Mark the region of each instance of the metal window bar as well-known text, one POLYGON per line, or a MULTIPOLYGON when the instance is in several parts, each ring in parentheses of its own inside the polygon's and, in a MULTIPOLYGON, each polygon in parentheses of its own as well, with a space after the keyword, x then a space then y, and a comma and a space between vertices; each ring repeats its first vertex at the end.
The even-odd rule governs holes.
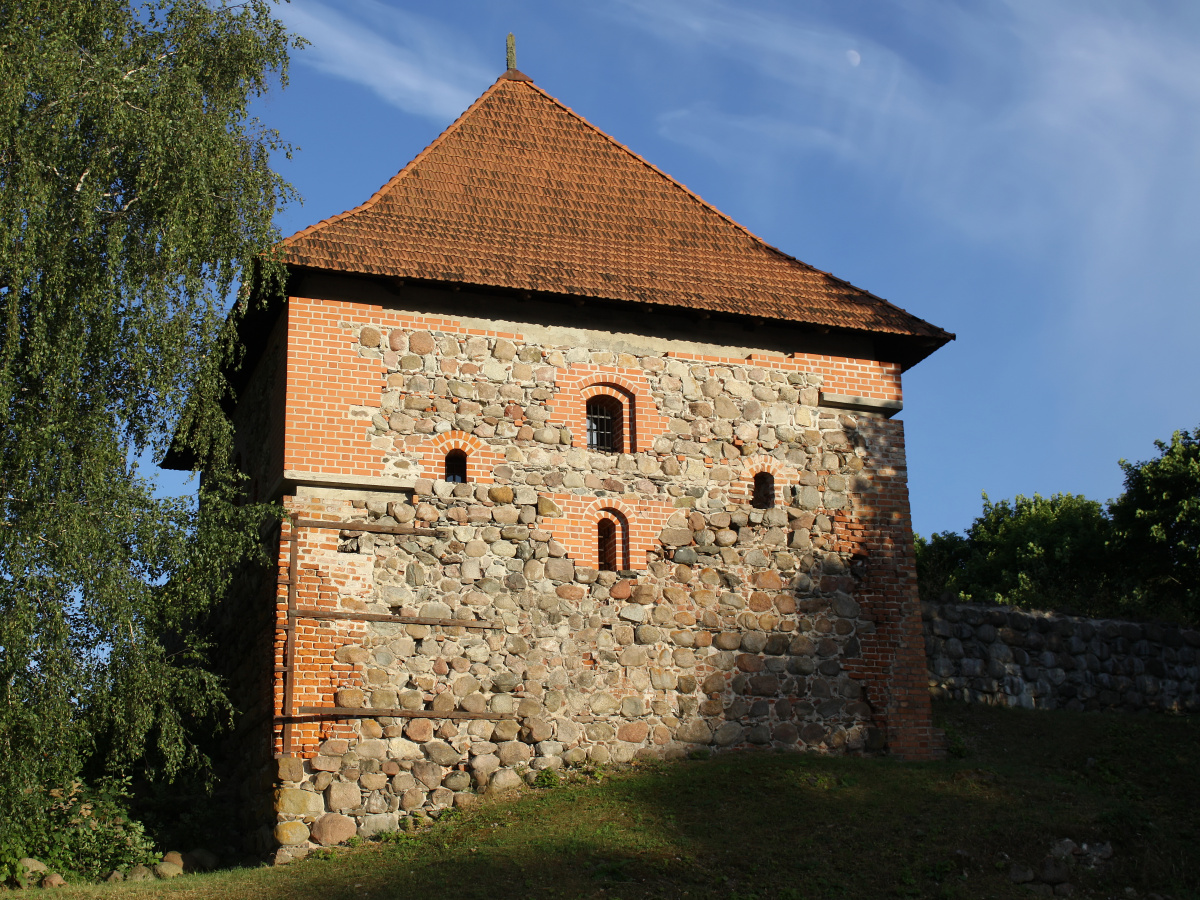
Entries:
POLYGON ((605 452, 616 452, 620 431, 620 409, 616 402, 606 398, 589 401, 586 408, 588 449, 605 452))
POLYGON ((603 518, 598 521, 597 529, 598 541, 598 566, 601 571, 618 571, 618 550, 617 525, 610 519, 603 518))
POLYGON ((759 509, 768 509, 775 506, 775 485, 773 475, 767 472, 760 472, 754 476, 754 488, 752 506, 759 509))
POLYGON ((452 483, 466 483, 467 467, 467 457, 465 452, 461 450, 452 450, 446 454, 444 462, 444 481, 452 483))

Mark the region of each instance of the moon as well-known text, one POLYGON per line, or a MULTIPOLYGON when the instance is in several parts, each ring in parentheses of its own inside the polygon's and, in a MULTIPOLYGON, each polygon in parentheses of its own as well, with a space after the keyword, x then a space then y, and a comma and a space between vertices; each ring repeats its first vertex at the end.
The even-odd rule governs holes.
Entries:
POLYGON ((846 57, 851 66, 855 67, 859 66, 861 59, 860 53, 852 49, 846 52, 846 57))

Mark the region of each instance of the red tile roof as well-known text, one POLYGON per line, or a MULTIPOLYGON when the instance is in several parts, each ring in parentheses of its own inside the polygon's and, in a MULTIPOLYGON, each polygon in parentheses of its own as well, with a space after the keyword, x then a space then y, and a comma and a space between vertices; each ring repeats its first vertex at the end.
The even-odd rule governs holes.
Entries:
POLYGON ((776 250, 544 92, 519 72, 510 69, 436 140, 361 206, 311 226, 282 242, 286 261, 293 265, 328 270, 631 301, 777 319, 924 339, 922 356, 954 337, 884 300, 776 250))

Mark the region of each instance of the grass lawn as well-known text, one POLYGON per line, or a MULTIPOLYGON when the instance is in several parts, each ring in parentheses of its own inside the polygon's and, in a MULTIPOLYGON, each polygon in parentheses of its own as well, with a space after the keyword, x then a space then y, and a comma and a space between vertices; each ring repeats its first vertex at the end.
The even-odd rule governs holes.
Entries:
POLYGON ((445 819, 424 833, 328 853, 280 868, 239 869, 160 882, 59 889, 61 897, 262 898, 332 900, 403 898, 579 897, 630 900, 634 898, 986 898, 1031 897, 1027 888, 1008 881, 1014 860, 1037 868, 1055 841, 1111 842, 1115 855, 1099 870, 1074 869, 1075 897, 1166 896, 1200 898, 1200 720, 993 709, 946 703, 934 709, 958 754, 941 763, 907 764, 884 760, 754 752, 585 775, 555 788, 531 790, 516 802, 494 803, 445 819))

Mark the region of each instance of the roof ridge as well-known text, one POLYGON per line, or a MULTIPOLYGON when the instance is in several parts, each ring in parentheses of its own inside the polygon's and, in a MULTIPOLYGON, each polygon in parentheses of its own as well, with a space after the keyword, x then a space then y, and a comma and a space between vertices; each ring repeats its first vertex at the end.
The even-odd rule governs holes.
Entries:
POLYGON ((558 106, 581 123, 658 175, 677 187, 707 210, 730 224, 760 246, 779 255, 802 268, 869 296, 907 315, 913 315, 896 304, 829 272, 818 268, 771 244, 745 226, 704 199, 699 194, 658 167, 546 91, 526 76, 524 83, 558 106))
POLYGON ((289 246, 292 242, 310 235, 354 214, 370 209, 408 172, 460 127, 463 121, 492 94, 501 88, 502 84, 507 82, 511 84, 532 83, 525 75, 524 80, 513 78, 508 72, 517 70, 508 70, 503 73, 464 111, 431 142, 365 201, 357 206, 319 221, 287 237, 280 242, 281 247, 289 246))
POLYGON ((541 94, 587 127, 655 173, 680 189, 704 208, 730 224, 757 243, 768 249, 776 252, 810 270, 822 274, 827 274, 773 246, 725 213, 704 199, 696 192, 655 165, 574 110, 566 105, 530 80, 526 86, 541 94))

